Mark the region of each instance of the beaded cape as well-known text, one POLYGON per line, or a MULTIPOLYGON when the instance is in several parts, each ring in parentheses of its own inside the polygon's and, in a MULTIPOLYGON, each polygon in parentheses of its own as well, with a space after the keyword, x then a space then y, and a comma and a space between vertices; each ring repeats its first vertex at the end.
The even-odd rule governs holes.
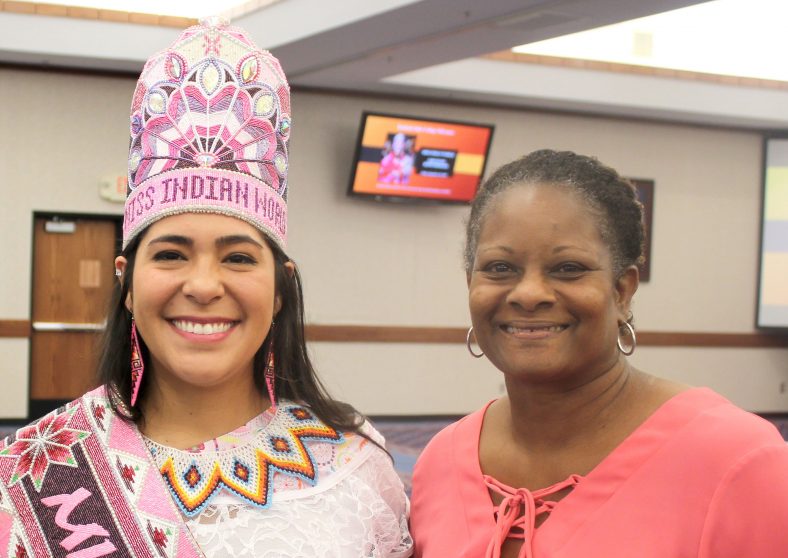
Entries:
POLYGON ((188 557, 203 556, 184 519, 198 513, 216 496, 229 494, 259 508, 266 508, 285 484, 292 489, 317 485, 319 473, 332 474, 354 461, 352 456, 330 465, 316 464, 312 449, 330 444, 342 444, 346 436, 321 423, 308 408, 283 401, 267 426, 255 438, 255 442, 232 452, 216 452, 210 461, 184 452, 150 451, 136 426, 113 413, 104 387, 92 391, 0 441, 0 558, 87 557, 188 557))
POLYGON ((283 401, 269 423, 255 435, 251 442, 238 447, 221 451, 198 453, 177 450, 146 440, 149 449, 176 503, 184 515, 191 517, 198 515, 221 491, 227 492, 256 507, 264 509, 269 507, 274 486, 273 477, 275 472, 294 477, 313 487, 318 479, 318 469, 308 445, 309 441, 340 443, 344 440, 342 434, 321 422, 306 407, 283 401))

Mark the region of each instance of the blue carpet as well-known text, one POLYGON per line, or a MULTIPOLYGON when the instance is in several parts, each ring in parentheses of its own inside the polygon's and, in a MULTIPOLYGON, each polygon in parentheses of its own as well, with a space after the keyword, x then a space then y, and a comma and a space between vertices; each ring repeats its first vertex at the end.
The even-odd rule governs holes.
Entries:
POLYGON ((386 439, 386 446, 394 460, 394 465, 405 486, 409 495, 411 489, 413 468, 420 453, 432 437, 439 431, 454 421, 446 419, 434 420, 421 420, 417 421, 385 419, 371 419, 374 425, 386 439))

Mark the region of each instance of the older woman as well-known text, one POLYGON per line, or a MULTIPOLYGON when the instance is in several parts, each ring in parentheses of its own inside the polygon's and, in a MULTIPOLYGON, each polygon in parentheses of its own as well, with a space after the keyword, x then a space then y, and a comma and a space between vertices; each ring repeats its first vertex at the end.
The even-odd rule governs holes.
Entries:
POLYGON ((254 45, 242 30, 216 22, 188 28, 171 47, 149 59, 132 100, 128 196, 124 220, 123 251, 115 261, 118 284, 111 307, 99 371, 104 385, 0 442, 0 557, 184 556, 342 558, 410 556, 412 547, 407 528, 408 502, 378 433, 353 410, 328 398, 315 374, 305 347, 300 279, 296 267, 284 252, 287 229, 287 146, 290 129, 289 87, 277 60, 254 45))
POLYGON ((444 430, 426 448, 415 469, 413 486, 412 531, 420 558, 521 557, 550 558, 788 557, 788 447, 770 424, 739 409, 709 389, 693 388, 658 378, 632 368, 625 358, 636 346, 631 307, 638 284, 637 264, 642 258, 643 230, 640 206, 631 185, 610 168, 587 156, 544 150, 505 165, 490 177, 474 200, 467 228, 466 265, 472 326, 481 351, 504 374, 507 394, 444 430))

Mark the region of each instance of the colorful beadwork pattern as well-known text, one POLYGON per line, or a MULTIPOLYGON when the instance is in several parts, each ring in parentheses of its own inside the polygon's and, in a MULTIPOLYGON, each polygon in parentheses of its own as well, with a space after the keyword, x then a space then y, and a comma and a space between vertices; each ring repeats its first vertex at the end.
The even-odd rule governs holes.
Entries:
POLYGON ((318 482, 318 469, 307 442, 324 442, 339 444, 344 441, 343 434, 324 424, 308 409, 290 402, 282 402, 276 409, 276 413, 268 425, 261 429, 251 442, 230 450, 196 453, 169 448, 148 440, 147 444, 173 497, 183 513, 191 517, 200 513, 210 502, 213 497, 225 489, 256 507, 265 508, 269 506, 274 485, 273 480, 275 472, 300 479, 312 487, 318 482))
POLYGON ((144 361, 141 354, 135 322, 132 316, 131 333, 131 394, 130 403, 133 408, 135 406, 141 384, 144 371, 144 361))
POLYGON ((10 478, 9 487, 13 486, 25 477, 29 477, 35 490, 40 492, 47 473, 51 465, 64 465, 75 468, 77 464, 72 451, 72 447, 88 436, 89 432, 68 427, 76 409, 72 407, 59 414, 49 414, 38 422, 18 430, 11 443, 0 451, 0 457, 9 457, 16 458, 16 464, 10 478))
POLYGON ((114 413, 102 387, 18 430, 13 436, 0 441, 0 557, 50 558, 55 556, 196 558, 202 556, 148 453, 143 440, 135 426, 114 413))
POLYGON ((186 212, 214 212, 236 216, 261 229, 284 250, 286 235, 288 144, 291 128, 289 86, 279 63, 269 52, 260 50, 240 29, 215 21, 188 28, 168 49, 151 57, 145 65, 133 97, 130 116, 129 187, 124 220, 124 246, 137 233, 155 220, 171 214, 186 212))
POLYGON ((316 486, 330 487, 366 460, 374 448, 364 437, 338 432, 322 423, 308 408, 283 400, 274 411, 267 411, 243 427, 216 440, 209 440, 194 452, 159 449, 155 460, 136 426, 114 413, 104 388, 99 388, 0 441, 0 558, 17 557, 44 558, 69 555, 162 558, 189 558, 203 556, 186 523, 187 508, 161 473, 161 464, 171 458, 171 473, 195 511, 219 494, 263 508, 278 502, 277 495, 289 491, 308 490, 316 486), (215 463, 219 464, 218 475, 211 479, 215 463))

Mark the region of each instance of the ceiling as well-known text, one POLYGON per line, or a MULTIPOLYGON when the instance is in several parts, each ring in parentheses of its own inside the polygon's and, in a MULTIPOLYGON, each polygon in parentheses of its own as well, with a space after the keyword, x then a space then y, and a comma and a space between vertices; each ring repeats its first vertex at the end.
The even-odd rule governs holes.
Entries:
MULTIPOLYGON (((788 87, 743 85, 719 80, 703 80, 487 58, 482 55, 520 45, 696 4, 695 0, 345 0, 281 0, 234 19, 233 23, 246 29, 261 47, 269 49, 280 59, 292 86, 425 97, 517 106, 758 129, 788 128, 788 87)), ((85 68, 94 70, 139 72, 147 56, 171 43, 179 34, 175 27, 19 13, 8 8, 13 2, 0 2, 0 62, 55 67, 85 68)))

